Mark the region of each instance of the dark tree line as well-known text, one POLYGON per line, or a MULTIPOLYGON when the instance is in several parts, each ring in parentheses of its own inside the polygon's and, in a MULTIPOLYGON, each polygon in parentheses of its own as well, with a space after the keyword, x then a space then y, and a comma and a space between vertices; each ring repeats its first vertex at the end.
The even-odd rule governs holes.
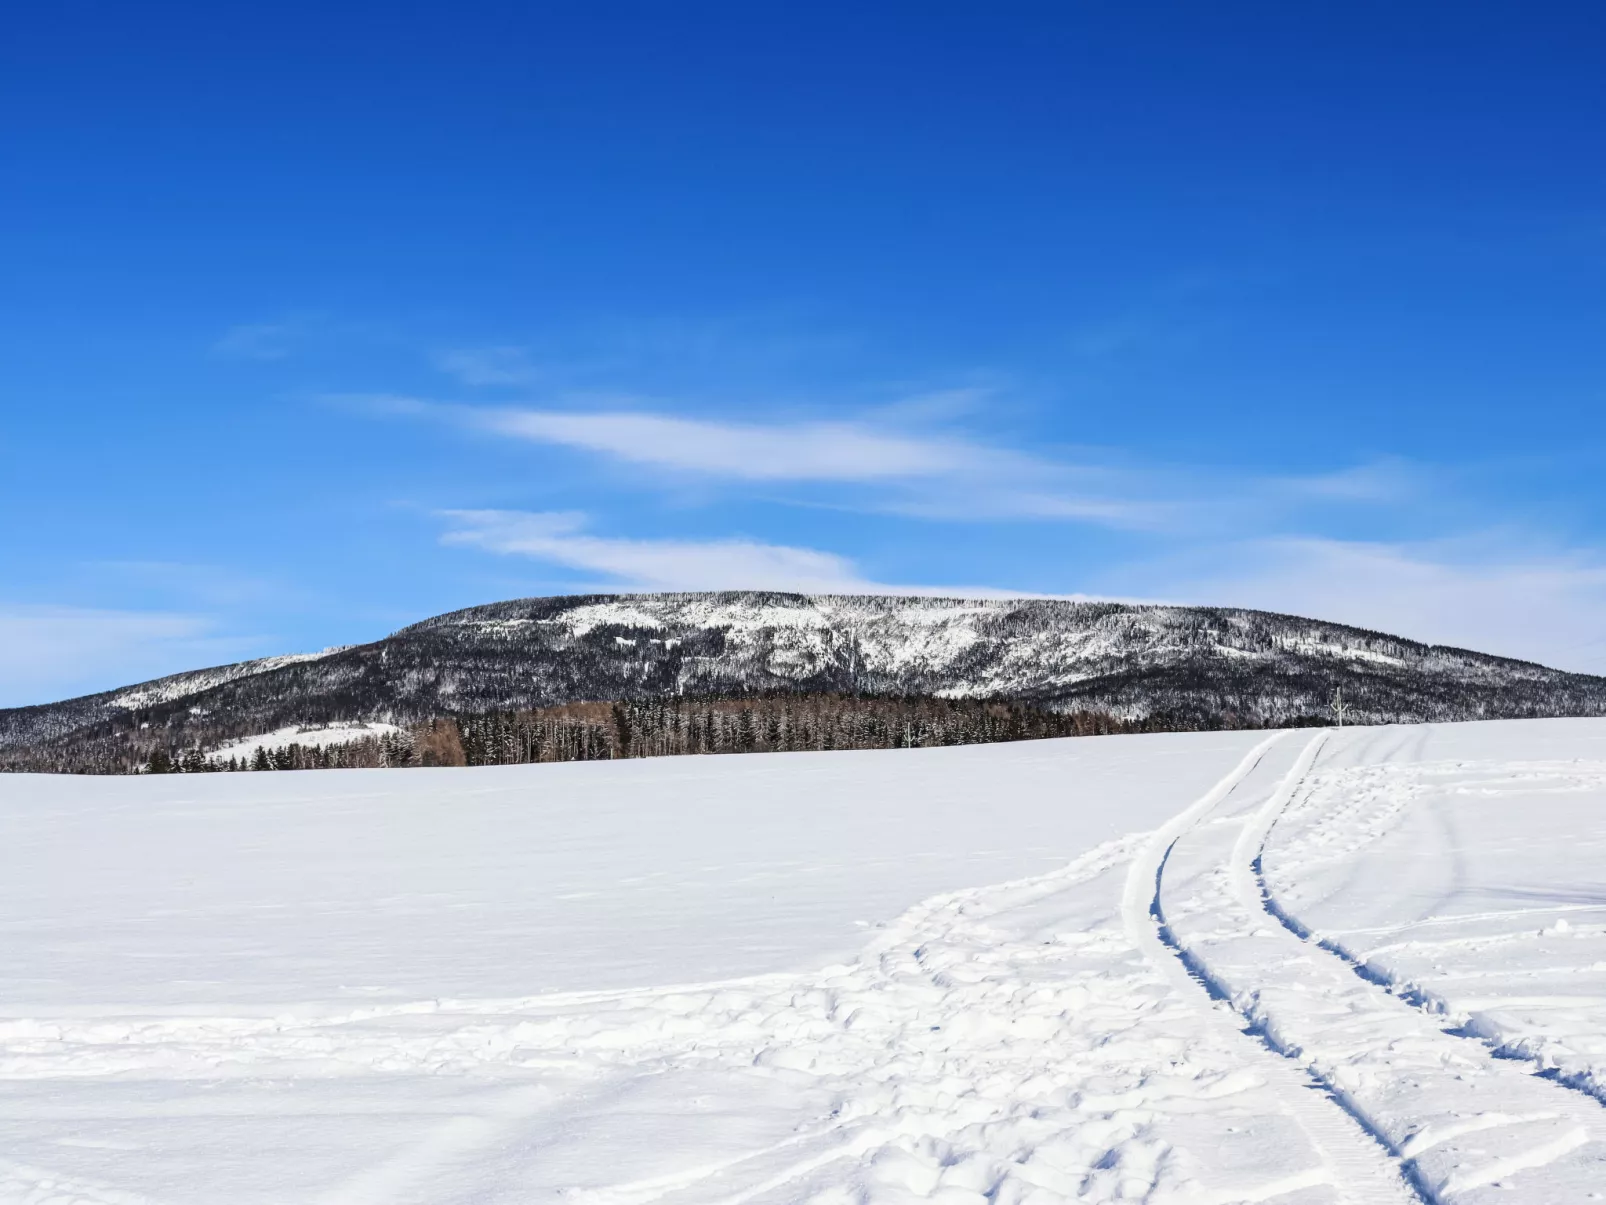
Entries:
POLYGON ((1057 713, 1026 704, 985 700, 884 697, 836 694, 776 695, 633 700, 456 718, 462 761, 456 764, 481 765, 715 754, 933 747, 1154 730, 1148 722, 1129 722, 1090 712, 1057 713))
POLYGON ((799 695, 772 693, 570 704, 547 708, 434 718, 402 732, 323 746, 293 743, 274 749, 258 748, 250 758, 209 759, 198 749, 152 752, 145 773, 351 768, 502 765, 691 755, 933 747, 1108 734, 1184 730, 1204 726, 1179 717, 1157 716, 1135 722, 1092 711, 1060 712, 1012 701, 833 694, 799 695))

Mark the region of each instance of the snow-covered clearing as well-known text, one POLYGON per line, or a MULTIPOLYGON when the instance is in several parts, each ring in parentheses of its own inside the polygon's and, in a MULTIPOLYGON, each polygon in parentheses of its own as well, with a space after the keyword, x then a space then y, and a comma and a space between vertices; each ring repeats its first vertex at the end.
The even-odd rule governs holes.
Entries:
POLYGON ((1117 1201, 1196 1203, 1571 1202, 1606 1197, 1606 1109, 1587 1091, 1606 1081, 1605 721, 1543 721, 1418 728, 1100 738, 941 750, 778 755, 440 770, 0 780, 0 1202, 213 1203, 575 1202, 579 1205, 1117 1201))
POLYGON ((241 738, 226 743, 206 754, 207 760, 222 763, 234 757, 248 766, 259 749, 271 752, 296 744, 311 748, 321 748, 354 742, 366 738, 376 738, 400 733, 404 730, 397 725, 376 721, 304 727, 291 725, 267 733, 241 738))

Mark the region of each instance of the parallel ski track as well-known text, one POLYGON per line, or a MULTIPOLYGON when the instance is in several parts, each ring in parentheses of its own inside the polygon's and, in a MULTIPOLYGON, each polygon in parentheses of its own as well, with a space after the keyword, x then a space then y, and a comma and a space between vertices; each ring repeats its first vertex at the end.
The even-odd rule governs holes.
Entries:
POLYGON ((1123 922, 1128 939, 1170 978, 1185 998, 1192 997, 1217 1025, 1241 1033, 1247 1058, 1262 1072, 1324 1159, 1327 1182, 1345 1205, 1396 1205, 1429 1201, 1408 1176, 1403 1161, 1333 1094, 1251 1028, 1238 1024, 1220 1001, 1227 998, 1176 944, 1166 925, 1159 895, 1167 860, 1177 841, 1220 805, 1249 776, 1286 733, 1277 733, 1252 748, 1236 767, 1199 799, 1152 834, 1129 869, 1122 901, 1123 922))
POLYGON ((1330 733, 1313 738, 1284 788, 1268 802, 1254 822, 1246 826, 1235 853, 1232 871, 1244 890, 1258 894, 1263 910, 1295 937, 1332 955, 1363 981, 1378 987, 1403 1005, 1426 1016, 1445 1033, 1483 1046, 1493 1057, 1529 1066, 1536 1078, 1582 1097, 1590 1105, 1606 1105, 1594 1084, 1577 1081, 1545 1070, 1537 1060, 1509 1053, 1500 1042, 1458 1027, 1444 1027, 1445 1018, 1438 1003, 1410 987, 1378 974, 1336 942, 1322 937, 1277 901, 1264 874, 1265 849, 1274 828, 1285 813, 1330 733))
MULTIPOLYGON (((1401 1002, 1442 1022, 1447 1014, 1443 1001, 1426 994, 1414 984, 1401 982, 1377 972, 1331 937, 1325 937, 1304 922, 1278 900, 1264 874, 1265 848, 1277 823, 1287 811, 1296 792, 1290 792, 1283 805, 1258 834, 1258 841, 1250 865, 1265 911, 1301 940, 1312 943, 1343 961, 1360 979, 1379 987, 1401 1002)), ((1602 1105, 1606 1105, 1606 1089, 1585 1074, 1570 1075, 1558 1068, 1546 1068, 1536 1056, 1520 1050, 1514 1050, 1502 1039, 1465 1030, 1446 1028, 1445 1032, 1483 1043, 1498 1058, 1531 1064, 1534 1073, 1551 1082, 1579 1093, 1602 1105)))
MULTIPOLYGON (((1444 1028, 1444 1019, 1380 988, 1351 961, 1313 939, 1308 929, 1275 905, 1262 873, 1262 855, 1270 832, 1303 782, 1330 733, 1314 736, 1261 806, 1246 814, 1242 798, 1224 806, 1276 743, 1265 742, 1216 788, 1157 833, 1134 875, 1151 868, 1153 940, 1218 999, 1227 1000, 1271 1049, 1286 1056, 1330 1089, 1330 1100, 1387 1152, 1387 1163, 1405 1174, 1419 1199, 1438 1205, 1514 1199, 1552 1204, 1600 1199, 1606 1175, 1602 1144, 1606 1120, 1593 1097, 1537 1077, 1495 1057, 1477 1037, 1444 1028), (1517 1199, 1508 1193, 1531 1179, 1526 1172, 1545 1178, 1517 1199), (1179 931, 1166 915, 1168 893, 1181 910, 1179 931), (1175 889, 1165 876, 1180 852, 1182 865, 1175 889), (1239 824, 1229 854, 1222 847, 1239 824)), ((1143 883, 1136 877, 1128 882, 1127 919, 1133 925, 1143 883)))

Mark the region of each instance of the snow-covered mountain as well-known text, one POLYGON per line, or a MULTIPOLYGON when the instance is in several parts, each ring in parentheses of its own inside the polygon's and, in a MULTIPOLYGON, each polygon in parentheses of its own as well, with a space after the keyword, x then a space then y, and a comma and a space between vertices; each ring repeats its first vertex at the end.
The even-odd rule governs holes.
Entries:
POLYGON ((218 744, 291 726, 366 721, 406 723, 430 717, 592 700, 754 690, 843 691, 1018 699, 1057 709, 1088 709, 1185 728, 1285 724, 1326 717, 1333 688, 1341 685, 1355 723, 1508 717, 1606 714, 1606 680, 1319 621, 1249 610, 1041 600, 982 600, 731 592, 539 598, 480 606, 425 620, 374 643, 198 671, 60 703, 0 711, 0 760, 18 761, 19 750, 114 750, 157 738, 172 747, 218 744))

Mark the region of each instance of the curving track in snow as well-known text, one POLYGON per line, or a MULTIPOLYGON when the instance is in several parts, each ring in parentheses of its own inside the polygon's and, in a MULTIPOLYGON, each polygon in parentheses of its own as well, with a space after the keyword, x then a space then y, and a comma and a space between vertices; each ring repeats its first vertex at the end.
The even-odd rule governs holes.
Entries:
POLYGON ((1402 1000, 1360 975, 1348 961, 1315 942, 1272 908, 1259 871, 1267 836, 1311 770, 1329 736, 1321 734, 1303 742, 1290 738, 1268 743, 1259 759, 1233 782, 1173 821, 1155 873, 1154 920, 1182 963, 1246 1019, 1267 1044, 1316 1077, 1353 1118, 1403 1163, 1420 1195, 1438 1205, 1480 1205, 1501 1200, 1561 1205, 1601 1199, 1606 1187, 1606 1113, 1597 1102, 1531 1073, 1533 1068, 1496 1056, 1486 1045, 1460 1029, 1447 1029, 1445 1017, 1402 1000))
POLYGON ((208 776, 198 783, 34 783, 11 810, 0 896, 12 987, 0 1015, 0 1205, 528 1205, 1051 1205, 1066 1201, 1184 1205, 1564 1205, 1606 1198, 1600 1104, 1534 1072, 1543 1067, 1605 1083, 1606 1051, 1586 1046, 1606 1015, 1606 902, 1594 899, 1589 822, 1606 796, 1606 723, 1342 733, 1132 738, 904 756, 850 755, 418 775, 208 776), (497 966, 531 972, 579 941, 630 976, 522 986, 497 966), (857 914, 874 918, 838 954, 776 959, 773 950, 857 914), (60 896, 37 871, 52 852, 84 880, 60 896), (123 858, 122 822, 159 835, 146 858, 123 858), (464 946, 462 965, 411 938, 418 925, 464 946), (1530 824, 1499 829, 1513 799, 1530 824), (943 879, 909 867, 940 855, 943 879), (768 905, 771 924, 730 923, 768 905), (80 869, 102 850, 103 874, 80 869))
POLYGON ((1606 1102, 1606 831, 1598 821, 1606 795, 1606 749, 1586 720, 1541 725, 1489 724, 1479 733, 1460 727, 1358 731, 1334 742, 1274 828, 1263 859, 1268 897, 1289 921, 1403 999, 1421 1005, 1482 1038, 1502 1056, 1530 1061, 1548 1076, 1606 1102))
MULTIPOLYGON (((1153 841, 1142 836, 1110 843, 1049 874, 932 897, 885 926, 855 962, 811 972, 700 984, 495 1000, 435 1000, 321 1016, 93 1018, 0 1022, 0 1082, 107 1086, 110 1082, 206 1084, 212 1108, 251 1113, 254 1128, 294 1122, 301 1109, 285 1089, 310 1071, 351 1094, 341 1103, 319 1088, 320 1107, 380 1111, 387 1093, 429 1104, 439 1121, 345 1175, 321 1174, 317 1205, 397 1205, 566 1199, 580 1205, 891 1205, 1041 1205, 1063 1201, 1146 1201, 1161 1205, 1395 1205, 1412 1200, 1375 1146, 1289 1064, 1267 1053, 1197 991, 1162 946, 1153 962, 1132 947, 1118 897, 1153 841), (630 1175, 606 1157, 622 1124, 661 1148, 657 1166, 630 1175)), ((0 1166, 0 1201, 131 1205, 127 1190, 30 1162, 0 1166)), ((178 1205, 209 1198, 173 1181, 138 1205, 178 1205)))
POLYGON ((1222 810, 1230 814, 1264 776, 1285 737, 1280 733, 1258 744, 1234 769, 1202 797, 1152 834, 1128 870, 1123 897, 1123 917, 1127 936, 1153 964, 1163 968, 1179 994, 1191 1000, 1207 1024, 1224 1033, 1231 1032, 1241 1058, 1264 1075, 1273 1092, 1317 1153, 1320 1170, 1314 1178, 1335 1200, 1351 1205, 1388 1205, 1421 1199, 1410 1185, 1399 1160, 1367 1129, 1316 1090, 1319 1086, 1299 1068, 1271 1052, 1256 1035, 1244 1032, 1234 1016, 1208 1001, 1222 992, 1181 945, 1164 917, 1163 898, 1180 877, 1174 862, 1180 847, 1193 848, 1202 825, 1214 828, 1222 810))

